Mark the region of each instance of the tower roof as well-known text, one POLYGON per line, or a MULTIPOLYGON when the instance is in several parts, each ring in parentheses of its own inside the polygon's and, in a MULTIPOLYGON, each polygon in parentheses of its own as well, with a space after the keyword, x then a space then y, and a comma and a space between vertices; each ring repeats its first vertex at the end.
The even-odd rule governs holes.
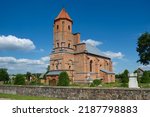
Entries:
POLYGON ((61 19, 66 19, 72 22, 72 20, 64 8, 63 8, 59 14, 55 19, 55 21, 61 19))

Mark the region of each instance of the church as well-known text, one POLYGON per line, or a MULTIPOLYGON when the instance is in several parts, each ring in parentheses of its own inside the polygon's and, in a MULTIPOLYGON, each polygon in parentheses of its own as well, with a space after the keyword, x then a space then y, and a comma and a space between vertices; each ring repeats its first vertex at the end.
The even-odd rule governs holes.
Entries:
POLYGON ((106 83, 115 82, 115 75, 112 68, 113 68, 111 58, 110 58, 102 53, 98 48, 89 44, 83 43, 80 40, 80 33, 73 33, 72 30, 73 21, 69 15, 64 8, 63 8, 59 14, 54 20, 53 33, 53 49, 50 55, 50 67, 49 71, 46 76, 46 83, 50 85, 56 85, 57 83, 59 74, 63 71, 66 71, 68 74, 71 82, 74 83, 86 83, 95 79, 99 79, 106 83))

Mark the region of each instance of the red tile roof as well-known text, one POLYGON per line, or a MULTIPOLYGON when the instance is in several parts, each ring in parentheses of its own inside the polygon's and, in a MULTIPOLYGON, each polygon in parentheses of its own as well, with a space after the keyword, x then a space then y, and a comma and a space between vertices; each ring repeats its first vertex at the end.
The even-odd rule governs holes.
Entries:
POLYGON ((64 8, 63 8, 59 14, 55 19, 55 20, 62 19, 67 19, 71 21, 72 21, 72 20, 64 8))

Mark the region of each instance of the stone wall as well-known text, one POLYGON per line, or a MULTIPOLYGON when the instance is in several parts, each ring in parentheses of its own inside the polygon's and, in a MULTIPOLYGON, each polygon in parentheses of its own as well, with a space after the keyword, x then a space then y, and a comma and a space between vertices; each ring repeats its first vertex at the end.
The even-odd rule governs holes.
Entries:
POLYGON ((118 100, 116 99, 123 100, 149 100, 150 98, 150 89, 133 89, 115 88, 111 89, 107 88, 80 88, 62 87, 55 87, 37 86, 5 86, 1 85, 0 88, 0 93, 15 94, 23 95, 38 96, 52 97, 64 99, 75 100, 81 100, 79 99, 88 100, 118 100))

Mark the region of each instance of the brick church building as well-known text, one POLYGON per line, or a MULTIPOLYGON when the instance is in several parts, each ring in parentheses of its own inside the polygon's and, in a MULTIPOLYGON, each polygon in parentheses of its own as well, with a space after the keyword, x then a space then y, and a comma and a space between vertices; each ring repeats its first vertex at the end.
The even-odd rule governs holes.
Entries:
POLYGON ((99 49, 89 44, 83 43, 80 40, 80 33, 72 33, 72 29, 73 21, 66 11, 65 9, 62 9, 58 16, 56 17, 54 21, 53 32, 53 50, 50 55, 50 69, 48 73, 47 72, 46 80, 47 84, 51 85, 55 85, 58 79, 59 74, 63 71, 67 72, 71 81, 75 83, 85 83, 89 81, 89 80, 100 79, 104 82, 115 82, 115 74, 113 73, 111 57, 110 59, 109 57, 104 55, 99 49))

